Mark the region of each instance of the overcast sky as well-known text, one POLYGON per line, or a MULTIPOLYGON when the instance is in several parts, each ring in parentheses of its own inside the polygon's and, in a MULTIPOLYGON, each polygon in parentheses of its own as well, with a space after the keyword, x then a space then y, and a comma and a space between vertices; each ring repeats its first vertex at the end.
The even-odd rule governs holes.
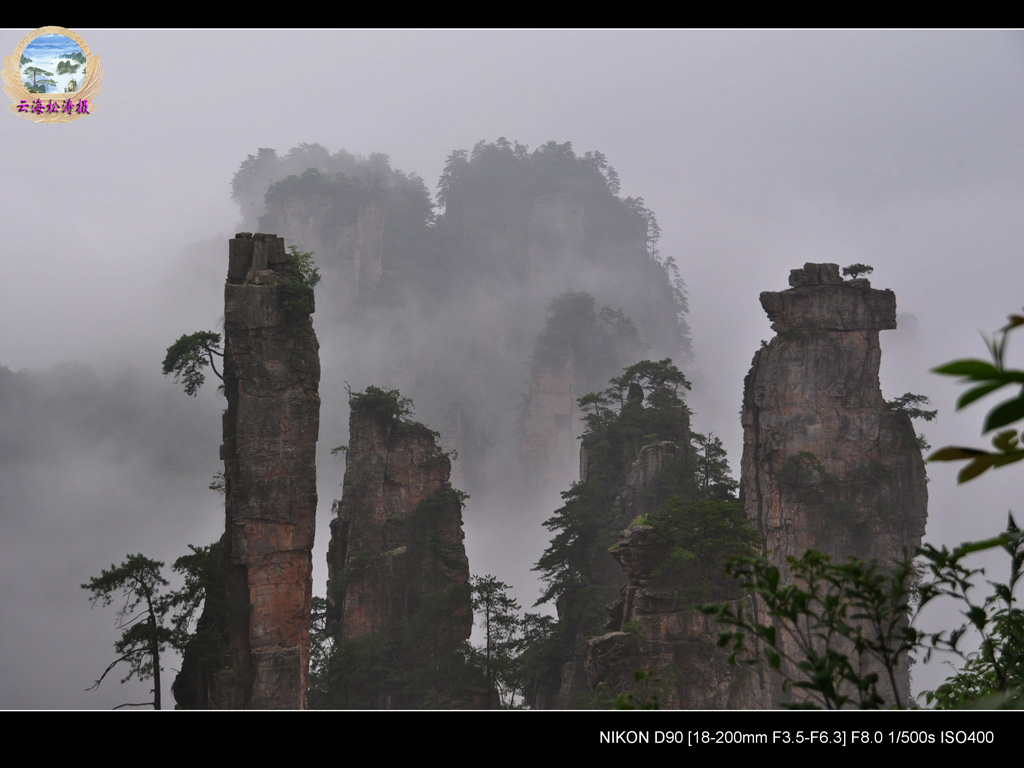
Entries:
MULTIPOLYGON (((694 426, 723 436, 737 471, 742 439, 738 418, 743 380, 755 349, 773 334, 757 300, 760 291, 786 289, 789 270, 809 261, 873 264, 872 285, 896 291, 899 312, 917 316, 916 337, 883 332, 883 391, 888 399, 909 390, 930 395, 941 419, 924 429, 932 445, 983 444, 979 436, 986 400, 955 416, 956 386, 926 371, 953 358, 985 356, 979 331, 993 331, 1024 304, 1024 33, 977 31, 583 31, 111 30, 75 28, 101 61, 107 76, 88 116, 69 124, 38 125, 10 113, 0 116, 0 366, 43 371, 77 359, 97 369, 132 370, 133 386, 186 401, 157 371, 164 349, 181 331, 210 326, 221 314, 227 243, 241 217, 230 198, 230 179, 248 153, 310 142, 358 154, 387 153, 394 168, 419 174, 433 191, 449 152, 503 136, 533 147, 552 140, 604 153, 621 178, 623 194, 643 197, 662 227, 661 252, 676 258, 689 292, 694 350, 694 426)), ((177 479, 145 480, 144 452, 125 455, 112 445, 64 463, 24 468, 10 483, 38 483, 36 529, 27 524, 23 496, 0 491, 0 532, 19 564, 2 566, 0 670, 6 681, 0 707, 108 707, 130 698, 111 678, 99 693, 81 693, 112 656, 111 612, 91 611, 78 584, 130 550, 172 560, 188 542, 204 543, 218 535, 218 499, 204 489, 206 464, 184 462, 174 470, 199 485, 176 497, 177 479)), ((1019 496, 1020 470, 1004 469, 958 489, 953 467, 931 466, 929 539, 946 543, 994 534, 1019 496)), ((181 417, 209 421, 209 453, 215 460, 219 434, 218 404, 212 396, 181 403, 181 417)), ((486 533, 467 524, 473 573, 488 571, 486 533)), ((0 53, 11 56, 28 29, 0 30, 0 53)), ((1010 361, 1022 368, 1024 339, 1011 340, 1010 361)), ((318 564, 328 533, 318 535, 318 564)), ((532 603, 533 584, 520 597, 532 603)))

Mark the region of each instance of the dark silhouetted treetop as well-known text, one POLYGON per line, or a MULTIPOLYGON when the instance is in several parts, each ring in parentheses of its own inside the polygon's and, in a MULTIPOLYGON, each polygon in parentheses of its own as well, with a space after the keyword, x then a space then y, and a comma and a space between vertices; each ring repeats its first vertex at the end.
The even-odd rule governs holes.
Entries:
POLYGON ((911 419, 921 419, 925 421, 933 421, 937 416, 938 410, 924 410, 919 406, 931 404, 929 398, 921 395, 908 392, 903 395, 896 398, 890 401, 886 401, 887 409, 907 414, 911 419))
POLYGON ((170 584, 161 574, 164 563, 147 558, 140 554, 131 554, 119 565, 112 566, 80 586, 91 593, 92 605, 110 606, 116 600, 119 604, 116 625, 122 633, 114 645, 118 657, 105 670, 89 690, 98 687, 112 669, 123 662, 129 669, 122 682, 135 678, 141 681, 152 678, 154 699, 150 702, 128 703, 119 706, 151 706, 161 710, 161 655, 174 638, 173 628, 164 625, 164 620, 171 608, 171 602, 160 590, 170 584))
POLYGON ((859 263, 855 263, 845 267, 841 270, 843 275, 854 279, 858 278, 862 275, 871 274, 875 269, 871 266, 859 263))
POLYGON ((731 476, 726 451, 721 440, 712 433, 705 434, 693 433, 693 442, 696 449, 696 483, 701 492, 706 498, 721 500, 734 500, 740 483, 731 476))
POLYGON ((684 375, 672 362, 669 357, 656 362, 645 360, 629 366, 622 375, 610 380, 611 387, 605 392, 610 398, 614 398, 623 403, 625 394, 635 385, 641 389, 647 398, 647 407, 661 407, 666 405, 681 404, 678 394, 679 387, 689 390, 691 385, 684 375))
POLYGON ((223 377, 214 364, 214 356, 223 357, 221 349, 221 335, 210 330, 181 336, 177 341, 168 348, 162 366, 164 376, 174 373, 174 380, 177 382, 183 379, 186 394, 194 396, 205 382, 205 376, 202 371, 208 364, 217 377, 223 381, 223 377))
POLYGON ((384 389, 371 385, 362 393, 352 393, 349 388, 349 403, 353 411, 367 413, 373 413, 382 418, 393 420, 409 416, 413 413, 413 403, 411 398, 402 396, 398 389, 384 389))

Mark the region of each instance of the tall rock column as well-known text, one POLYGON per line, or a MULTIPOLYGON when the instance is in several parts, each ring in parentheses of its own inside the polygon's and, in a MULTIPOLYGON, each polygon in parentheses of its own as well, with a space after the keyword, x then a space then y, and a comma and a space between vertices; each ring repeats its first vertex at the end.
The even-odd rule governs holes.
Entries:
POLYGON ((400 418, 398 394, 370 388, 365 395, 353 395, 342 497, 333 520, 328 555, 327 620, 336 637, 331 690, 325 705, 334 708, 447 708, 469 706, 460 646, 470 637, 473 622, 468 562, 463 542, 461 494, 450 486, 451 460, 436 444, 437 435, 423 424, 400 418))
MULTIPOLYGON (((880 360, 879 331, 896 328, 896 301, 892 291, 872 289, 867 279, 843 280, 836 264, 808 264, 790 273, 790 290, 761 293, 760 300, 777 335, 756 353, 744 386, 743 422, 742 495, 748 516, 757 523, 772 561, 784 568, 786 556, 799 557, 812 548, 838 558, 852 556, 890 562, 919 547, 928 515, 925 465, 908 415, 886 408, 878 380, 880 360)), ((905 701, 909 690, 909 673, 906 668, 897 682, 905 701)))
POLYGON ((231 603, 250 607, 234 613, 227 632, 237 689, 230 700, 211 704, 264 709, 305 708, 308 682, 310 613, 312 589, 312 552, 317 501, 315 455, 319 426, 319 346, 311 323, 312 289, 295 284, 295 277, 287 275, 290 256, 285 251, 283 239, 274 235, 241 233, 231 241, 225 299, 224 383, 228 406, 223 418, 226 506, 226 537, 228 544, 228 592, 231 603))

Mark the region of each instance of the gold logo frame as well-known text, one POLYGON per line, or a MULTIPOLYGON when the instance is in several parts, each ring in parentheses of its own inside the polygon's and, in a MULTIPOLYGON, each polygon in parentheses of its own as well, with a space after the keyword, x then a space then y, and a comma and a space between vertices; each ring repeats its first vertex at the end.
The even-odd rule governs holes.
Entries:
POLYGON ((104 74, 99 56, 93 54, 83 39, 71 30, 56 26, 47 26, 34 30, 24 37, 13 55, 4 57, 4 65, 0 73, 4 83, 3 91, 15 102, 7 106, 10 111, 38 123, 71 122, 91 113, 94 100, 101 93, 104 74), (81 87, 76 92, 65 94, 33 94, 24 85, 21 73, 21 58, 29 44, 37 38, 48 34, 58 34, 73 40, 81 49, 86 59, 86 77, 81 87), (65 103, 71 103, 71 110, 67 108, 65 103), (53 99, 59 95, 65 96, 60 99, 53 99), (51 105, 59 105, 57 110, 51 105))

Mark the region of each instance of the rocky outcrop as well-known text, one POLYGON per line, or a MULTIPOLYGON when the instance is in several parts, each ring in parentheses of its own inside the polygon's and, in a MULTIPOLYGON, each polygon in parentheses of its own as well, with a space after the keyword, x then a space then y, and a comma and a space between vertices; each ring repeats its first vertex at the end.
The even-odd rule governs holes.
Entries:
MULTIPOLYGON (((664 506, 663 494, 657 493, 665 472, 693 474, 693 450, 688 443, 660 442, 644 446, 630 468, 629 478, 618 503, 628 521, 610 553, 618 565, 616 576, 621 585, 619 600, 608 606, 607 632, 587 641, 584 667, 588 686, 592 691, 602 687, 612 696, 632 691, 637 696, 657 697, 660 709, 745 709, 762 707, 764 700, 764 683, 756 670, 729 665, 728 655, 716 647, 720 627, 691 607, 696 600, 686 598, 701 588, 700 571, 666 572, 664 565, 669 545, 653 526, 641 522, 664 506), (639 669, 648 677, 639 688, 634 676, 639 669)), ((704 601, 712 596, 700 593, 704 601)))
MULTIPOLYGON (((760 299, 777 335, 756 354, 745 382, 743 410, 744 450, 742 461, 742 494, 749 517, 757 524, 773 562, 784 567, 786 556, 802 556, 809 548, 841 558, 848 556, 891 561, 920 546, 927 514, 926 480, 922 456, 908 415, 887 408, 879 388, 879 331, 896 327, 896 302, 892 291, 872 289, 867 279, 843 280, 836 264, 808 264, 790 274, 790 290, 762 293, 760 299)), ((905 668, 899 686, 907 693, 910 675, 905 668)))
POLYGON ((350 295, 371 291, 379 284, 383 271, 383 247, 386 201, 382 194, 372 194, 344 178, 330 179, 310 174, 307 187, 285 186, 268 203, 268 212, 260 219, 260 226, 280 232, 290 241, 302 244, 302 248, 316 253, 326 273, 330 273, 332 283, 350 295))
POLYGON ((213 616, 209 598, 200 629, 213 627, 226 644, 212 661, 209 648, 194 648, 187 654, 174 691, 181 708, 300 709, 306 706, 315 514, 317 505, 315 451, 319 427, 319 346, 311 323, 312 289, 295 283, 282 239, 274 235, 241 233, 230 242, 228 279, 225 288, 224 390, 229 404, 223 418, 221 457, 225 463, 226 527, 226 598, 217 604, 235 608, 213 616))
MULTIPOLYGON (((674 404, 666 404, 658 430, 663 438, 631 449, 615 484, 608 520, 600 526, 603 537, 585 571, 589 582, 584 593, 567 592, 558 602, 559 615, 574 639, 572 657, 562 665, 556 707, 605 706, 609 698, 635 689, 634 672, 649 669, 657 677, 662 706, 715 706, 685 699, 674 693, 665 694, 664 684, 673 688, 684 680, 686 648, 693 638, 708 639, 708 653, 713 655, 716 632, 697 634, 700 621, 681 606, 674 592, 677 585, 664 580, 647 585, 646 578, 631 575, 622 558, 630 559, 631 547, 624 547, 617 533, 630 528, 632 522, 663 507, 672 496, 694 497, 695 452, 692 447, 688 408, 674 397, 674 404)), ((602 436, 588 435, 581 446, 581 483, 606 483, 609 472, 607 447, 602 436)), ((635 419, 641 412, 650 417, 648 430, 654 428, 657 410, 642 407, 643 391, 635 386, 619 420, 635 419)), ((726 680, 727 659, 721 659, 714 672, 726 680)))
POLYGON ((463 544, 462 495, 450 486, 451 460, 435 443, 436 434, 423 425, 399 417, 387 408, 387 392, 374 397, 369 394, 353 396, 343 495, 332 523, 328 559, 328 624, 334 627, 337 647, 342 652, 377 653, 386 671, 367 681, 343 669, 335 676, 334 705, 384 708, 450 707, 461 704, 456 682, 444 674, 460 663, 456 648, 470 636, 472 624, 468 561, 463 544))

